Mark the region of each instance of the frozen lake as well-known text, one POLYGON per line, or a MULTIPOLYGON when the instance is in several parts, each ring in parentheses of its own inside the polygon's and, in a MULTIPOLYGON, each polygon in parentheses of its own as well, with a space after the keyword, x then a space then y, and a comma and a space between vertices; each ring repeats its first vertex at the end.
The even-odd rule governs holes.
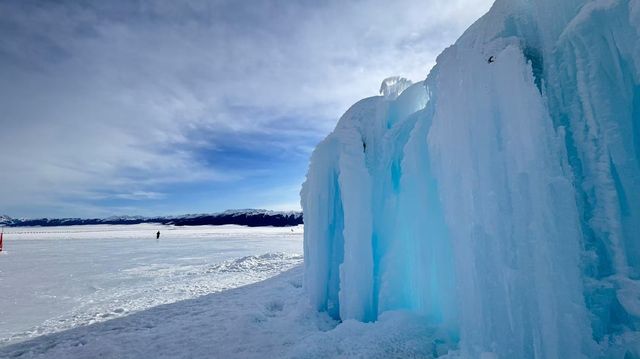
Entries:
POLYGON ((289 228, 222 226, 178 227, 147 224, 123 226, 102 225, 42 228, 5 228, 5 251, 0 254, 0 345, 99 321, 110 319, 161 304, 170 303, 259 281, 284 271, 302 262, 302 226, 289 228), (162 231, 160 240, 155 239, 156 230, 162 231))

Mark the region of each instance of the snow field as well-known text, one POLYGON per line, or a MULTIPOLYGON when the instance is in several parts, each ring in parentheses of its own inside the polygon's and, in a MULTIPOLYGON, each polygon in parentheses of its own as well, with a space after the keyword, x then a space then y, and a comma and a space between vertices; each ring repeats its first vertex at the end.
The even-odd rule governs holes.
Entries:
POLYGON ((5 250, 0 257, 0 346, 35 337, 128 315, 149 308, 226 290, 262 280, 277 274, 302 262, 301 245, 302 227, 286 228, 250 228, 235 226, 172 227, 142 224, 129 226, 83 226, 44 228, 6 228, 5 250), (157 242, 154 233, 161 230, 161 238, 157 242))

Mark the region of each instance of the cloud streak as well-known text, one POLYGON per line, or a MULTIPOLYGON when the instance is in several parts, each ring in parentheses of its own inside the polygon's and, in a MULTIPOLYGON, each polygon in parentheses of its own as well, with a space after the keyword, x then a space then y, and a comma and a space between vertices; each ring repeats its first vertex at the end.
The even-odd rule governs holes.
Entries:
POLYGON ((297 207, 297 189, 303 178, 310 149, 325 136, 349 105, 361 98, 375 94, 381 80, 390 75, 401 75, 418 81, 425 77, 437 54, 490 6, 488 0, 415 1, 270 1, 127 1, 87 2, 9 1, 0 3, 0 144, 0 211, 15 216, 104 215, 119 213, 160 214, 199 210, 205 211, 288 203, 297 207))

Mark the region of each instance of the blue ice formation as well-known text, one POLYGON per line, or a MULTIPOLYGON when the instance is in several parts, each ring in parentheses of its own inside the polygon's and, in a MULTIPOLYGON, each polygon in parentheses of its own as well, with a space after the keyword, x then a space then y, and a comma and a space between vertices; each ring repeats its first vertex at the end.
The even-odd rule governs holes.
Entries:
POLYGON ((336 128, 315 150, 301 194, 305 220, 305 287, 314 307, 340 320, 375 321, 382 312, 397 310, 413 312, 449 334, 462 358, 560 358, 640 358, 640 0, 497 0, 490 11, 440 56, 424 83, 411 84, 405 79, 391 78, 382 83, 381 96, 364 99, 351 107, 340 120, 336 128))

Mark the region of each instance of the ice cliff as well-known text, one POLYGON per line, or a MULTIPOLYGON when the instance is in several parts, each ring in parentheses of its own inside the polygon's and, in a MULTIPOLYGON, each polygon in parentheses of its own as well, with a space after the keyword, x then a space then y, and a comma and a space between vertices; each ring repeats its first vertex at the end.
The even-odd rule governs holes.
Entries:
POLYGON ((315 307, 340 320, 375 321, 382 312, 404 310, 417 314, 447 336, 459 356, 465 358, 640 358, 640 0, 497 0, 492 9, 441 55, 425 81, 413 85, 401 78, 386 79, 381 89, 382 96, 365 99, 352 106, 340 120, 335 130, 315 149, 301 196, 305 225, 305 289, 315 307))

